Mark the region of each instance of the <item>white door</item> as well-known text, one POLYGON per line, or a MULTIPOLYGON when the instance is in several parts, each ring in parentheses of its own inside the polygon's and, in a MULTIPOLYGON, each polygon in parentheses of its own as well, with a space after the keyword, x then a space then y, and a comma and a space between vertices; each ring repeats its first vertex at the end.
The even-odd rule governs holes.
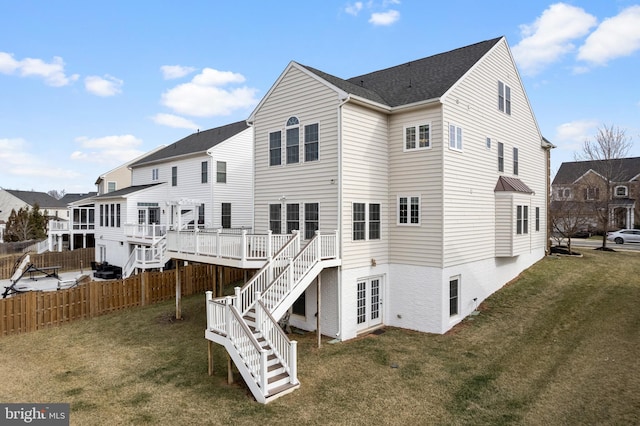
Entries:
POLYGON ((358 280, 356 289, 357 293, 356 305, 357 309, 357 329, 362 330, 382 324, 382 277, 376 277, 358 280))

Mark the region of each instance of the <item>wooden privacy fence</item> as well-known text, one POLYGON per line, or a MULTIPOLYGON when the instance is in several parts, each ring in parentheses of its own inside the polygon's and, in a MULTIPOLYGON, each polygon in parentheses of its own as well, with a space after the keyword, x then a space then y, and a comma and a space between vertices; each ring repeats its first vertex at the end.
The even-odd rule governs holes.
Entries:
MULTIPOLYGON (((55 291, 40 292, 34 291, 16 295, 6 299, 0 299, 0 336, 33 331, 78 320, 91 318, 120 310, 159 302, 175 298, 176 269, 162 272, 147 272, 121 280, 101 281, 91 281, 73 288, 55 291)), ((243 279, 244 271, 238 269, 200 264, 194 264, 180 267, 182 295, 187 296, 216 289, 218 277, 224 284, 243 279)))
MULTIPOLYGON (((72 271, 77 270, 90 271, 91 267, 91 262, 95 260, 94 255, 94 248, 85 248, 70 251, 54 252, 47 252, 40 254, 30 253, 30 260, 36 267, 60 266, 60 271, 72 271)), ((16 261, 22 256, 16 254, 0 257, 0 279, 10 279, 13 273, 16 261)))

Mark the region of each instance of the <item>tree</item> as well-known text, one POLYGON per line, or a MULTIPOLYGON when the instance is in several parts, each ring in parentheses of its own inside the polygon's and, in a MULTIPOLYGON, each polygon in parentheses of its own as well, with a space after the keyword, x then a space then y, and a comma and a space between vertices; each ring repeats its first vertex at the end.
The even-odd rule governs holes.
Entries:
POLYGON ((612 184, 621 180, 622 172, 620 159, 625 158, 632 145, 630 138, 627 137, 625 130, 613 125, 604 125, 599 128, 595 137, 593 140, 588 139, 583 143, 582 152, 576 155, 576 160, 583 160, 598 161, 597 170, 595 170, 602 179, 604 194, 598 194, 596 200, 593 204, 596 216, 603 232, 602 249, 606 249, 606 238, 609 227, 610 208, 612 196, 612 184))
MULTIPOLYGON (((572 251, 571 241, 572 237, 578 233, 591 228, 591 209, 585 202, 579 201, 571 197, 558 197, 550 203, 550 209, 549 213, 552 229, 552 234, 557 241, 558 246, 563 240, 567 240, 567 248, 570 255, 572 251)), ((580 188, 574 188, 578 193, 580 188)))
POLYGON ((46 228, 46 217, 40 211, 38 204, 36 203, 32 211, 28 206, 20 208, 17 212, 13 208, 6 224, 5 235, 5 242, 11 242, 26 241, 36 239, 42 240, 47 237, 46 228))
POLYGON ((48 190, 47 194, 59 200, 62 198, 63 198, 66 193, 67 192, 63 189, 59 191, 54 189, 49 191, 48 190))

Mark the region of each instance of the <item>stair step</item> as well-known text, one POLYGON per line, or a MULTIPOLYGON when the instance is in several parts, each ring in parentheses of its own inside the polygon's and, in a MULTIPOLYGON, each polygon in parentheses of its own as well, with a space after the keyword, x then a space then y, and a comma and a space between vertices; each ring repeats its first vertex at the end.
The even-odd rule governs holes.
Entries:
POLYGON ((282 373, 275 376, 269 377, 268 380, 268 388, 271 389, 281 386, 289 382, 290 379, 288 374, 286 373, 282 373))

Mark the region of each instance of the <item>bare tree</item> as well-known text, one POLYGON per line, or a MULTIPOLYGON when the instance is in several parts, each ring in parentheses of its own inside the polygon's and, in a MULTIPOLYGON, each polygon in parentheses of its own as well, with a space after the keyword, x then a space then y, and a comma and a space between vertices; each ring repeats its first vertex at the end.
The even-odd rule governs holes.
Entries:
POLYGON ((595 172, 599 175, 602 181, 602 187, 604 194, 599 194, 595 197, 598 201, 593 203, 600 226, 603 232, 602 249, 606 249, 606 238, 609 228, 610 208, 612 197, 612 184, 617 181, 620 181, 622 173, 621 162, 619 160, 626 157, 632 145, 631 139, 626 134, 625 130, 613 125, 603 125, 598 130, 597 134, 593 140, 588 139, 584 142, 581 153, 576 154, 576 160, 587 160, 597 162, 596 168, 595 172))
POLYGON ((64 197, 64 196, 66 193, 67 192, 63 189, 59 191, 55 189, 48 191, 47 194, 59 200, 64 197))
POLYGON ((581 201, 578 201, 572 198, 561 198, 559 197, 551 202, 549 212, 552 229, 552 234, 559 246, 563 240, 567 240, 567 247, 569 254, 572 254, 572 248, 571 241, 573 236, 583 231, 589 231, 591 227, 591 209, 589 205, 581 201))

